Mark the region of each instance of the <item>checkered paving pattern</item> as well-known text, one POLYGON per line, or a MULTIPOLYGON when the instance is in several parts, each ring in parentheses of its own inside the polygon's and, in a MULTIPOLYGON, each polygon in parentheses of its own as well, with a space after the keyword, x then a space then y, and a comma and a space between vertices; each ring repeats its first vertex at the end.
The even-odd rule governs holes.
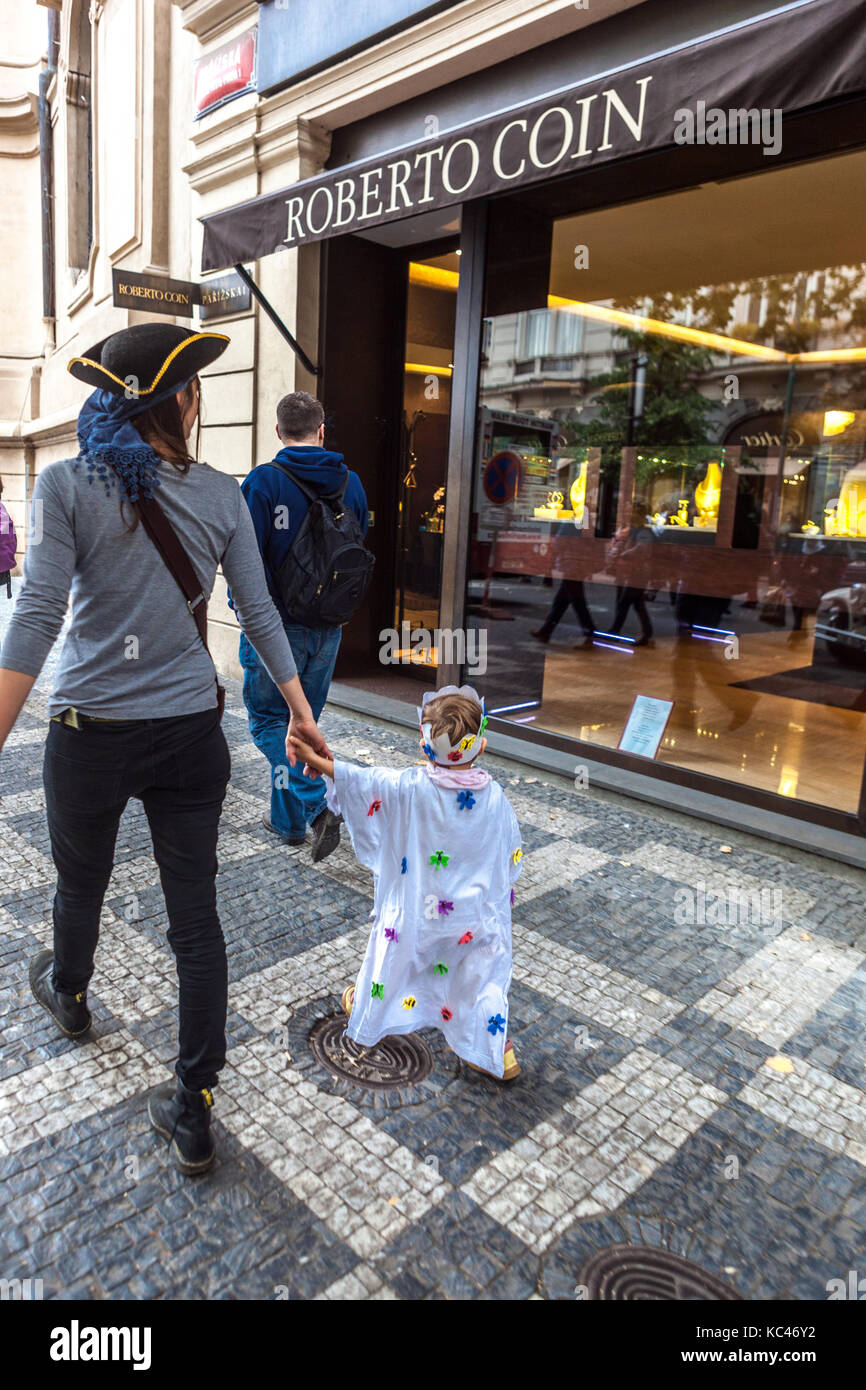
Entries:
MULTIPOLYGON (((0 1277, 42 1279, 46 1297, 374 1299, 575 1297, 583 1260, 605 1244, 627 1241, 664 1245, 697 1261, 751 1298, 825 1298, 827 1281, 866 1270, 866 932, 861 885, 849 874, 749 842, 728 847, 702 822, 677 824, 493 757, 489 764, 510 795, 524 832, 524 872, 517 889, 511 1025, 524 1075, 505 1087, 465 1068, 434 1032, 424 1034, 436 1064, 426 1082, 392 1092, 364 1091, 325 1072, 307 1047, 314 1021, 339 1009, 340 990, 354 977, 366 938, 373 882, 345 844, 319 867, 263 830, 268 770, 248 737, 239 691, 232 689, 225 724, 234 764, 220 841, 219 899, 230 962, 229 1053, 216 1098, 217 1168, 202 1180, 180 1178, 146 1121, 146 1093, 171 1074, 176 1042, 176 975, 165 939, 165 912, 141 807, 131 803, 123 820, 91 994, 94 1029, 86 1043, 65 1041, 28 993, 27 961, 51 936, 52 870, 40 784, 50 663, 0 761, 0 1202, 0 1277), (774 891, 774 920, 721 925, 677 912, 684 890, 710 893, 774 891)), ((415 761, 409 733, 328 710, 322 724, 337 756, 400 767, 415 761)))

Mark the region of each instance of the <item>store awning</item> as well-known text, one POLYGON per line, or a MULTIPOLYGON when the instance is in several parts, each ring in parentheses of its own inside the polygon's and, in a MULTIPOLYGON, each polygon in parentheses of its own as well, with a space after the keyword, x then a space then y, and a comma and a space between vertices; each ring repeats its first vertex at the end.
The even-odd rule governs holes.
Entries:
POLYGON ((456 128, 414 145, 348 165, 205 217, 202 269, 206 272, 261 258, 281 248, 298 246, 546 180, 635 154, 694 144, 748 143, 760 147, 769 161, 783 153, 785 120, 791 116, 866 91, 866 27, 862 0, 800 0, 766 15, 605 74, 469 126, 456 128))

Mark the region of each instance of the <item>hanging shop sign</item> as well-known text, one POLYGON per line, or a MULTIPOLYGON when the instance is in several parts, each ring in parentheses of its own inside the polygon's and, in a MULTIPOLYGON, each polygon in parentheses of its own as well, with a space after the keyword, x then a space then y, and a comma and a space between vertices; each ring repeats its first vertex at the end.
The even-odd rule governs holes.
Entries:
POLYGON ((198 119, 222 104, 256 88, 256 29, 251 29, 196 61, 194 73, 194 118, 198 119))
POLYGON ((250 288, 235 274, 228 274, 203 282, 197 286, 199 297, 200 317, 203 322, 249 310, 251 303, 250 288))
POLYGON ((152 313, 192 318, 194 307, 198 302, 198 286, 193 282, 176 280, 151 274, 128 271, 114 267, 112 271, 113 301, 115 306, 148 311, 152 313))
POLYGON ((127 271, 114 267, 112 273, 114 306, 141 310, 174 317, 194 317, 194 307, 200 307, 200 316, 203 321, 224 317, 248 310, 251 302, 249 288, 233 273, 201 283, 177 280, 146 273, 127 271))
POLYGON ((799 0, 764 18, 735 26, 708 39, 685 45, 467 127, 461 127, 379 157, 350 164, 204 218, 203 270, 208 271, 342 234, 365 231, 388 222, 510 190, 633 155, 693 143, 750 143, 760 145, 769 160, 780 153, 780 127, 791 113, 865 90, 866 28, 858 19, 863 0, 799 0), (726 117, 711 128, 705 118, 709 107, 726 117))

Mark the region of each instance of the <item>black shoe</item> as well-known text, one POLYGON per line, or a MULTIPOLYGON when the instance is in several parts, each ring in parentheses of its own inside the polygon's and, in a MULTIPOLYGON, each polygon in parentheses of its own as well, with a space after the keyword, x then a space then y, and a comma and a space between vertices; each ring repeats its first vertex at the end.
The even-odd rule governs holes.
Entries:
POLYGON ((311 827, 313 832, 312 851, 312 862, 316 863, 320 862, 329 855, 340 845, 340 825, 342 821, 342 816, 336 815, 326 808, 313 821, 311 827))
POLYGON ((261 820, 264 827, 281 840, 285 844, 295 847, 303 846, 306 842, 306 835, 298 839, 293 839, 285 836, 274 827, 271 822, 268 813, 263 813, 261 820))
POLYGON ((185 1176, 192 1176, 206 1172, 215 1161, 215 1148, 210 1130, 212 1094, 208 1089, 188 1090, 178 1078, 176 1083, 168 1082, 156 1088, 148 1099, 148 1114, 152 1127, 169 1142, 169 1153, 174 1164, 185 1176))
POLYGON ((53 985, 53 952, 47 948, 35 954, 30 963, 29 977, 32 993, 39 1003, 47 1010, 63 1033, 70 1038, 80 1037, 92 1027, 92 1018, 87 1005, 86 990, 74 995, 58 992, 53 985))
POLYGON ((543 628, 535 630, 531 630, 529 635, 545 645, 549 642, 549 633, 545 632, 543 628))

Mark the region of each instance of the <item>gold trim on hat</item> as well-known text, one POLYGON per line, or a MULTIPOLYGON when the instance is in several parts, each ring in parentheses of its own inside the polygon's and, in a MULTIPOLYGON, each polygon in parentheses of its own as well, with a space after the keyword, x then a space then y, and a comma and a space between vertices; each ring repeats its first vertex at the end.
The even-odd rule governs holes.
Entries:
POLYGON ((69 372, 74 364, 86 365, 96 369, 123 387, 132 396, 138 399, 153 392, 173 361, 183 349, 192 343, 205 339, 217 339, 227 344, 232 340, 226 335, 211 332, 195 333, 181 342, 170 352, 150 386, 134 392, 128 385, 127 381, 118 377, 100 363, 84 357, 72 358, 66 366, 69 372))

